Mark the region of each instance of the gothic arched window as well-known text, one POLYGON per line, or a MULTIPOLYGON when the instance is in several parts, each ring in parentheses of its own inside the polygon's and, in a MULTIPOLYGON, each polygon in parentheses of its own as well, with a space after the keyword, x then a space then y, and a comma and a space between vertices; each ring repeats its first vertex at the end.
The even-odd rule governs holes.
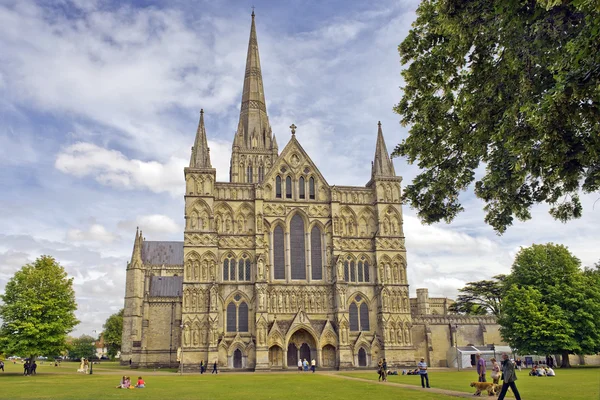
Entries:
POLYGON ((236 261, 233 257, 233 255, 228 255, 223 262, 223 280, 226 281, 230 280, 234 281, 236 278, 235 271, 235 267, 236 261))
POLYGON ((366 258, 365 257, 361 257, 361 258, 358 262, 357 268, 358 282, 369 282, 370 280, 369 268, 369 264, 366 258))
POLYGON ((250 281, 251 279, 251 263, 249 258, 246 258, 245 263, 245 279, 246 281, 250 281))
POLYGON ((244 273, 245 263, 245 259, 241 258, 238 262, 238 281, 243 281, 244 279, 245 274, 244 273))
POLYGON ((290 224, 290 249, 291 271, 291 279, 306 279, 306 267, 305 236, 304 221, 300 215, 298 213, 292 217, 290 224))
POLYGON ((309 198, 311 199, 315 199, 315 181, 313 177, 312 176, 309 180, 309 198))
POLYGON ((299 198, 301 199, 305 199, 305 181, 304 177, 300 177, 299 182, 299 198))
POLYGON ((223 263, 223 280, 225 281, 229 280, 229 259, 225 259, 223 263))
POLYGON ((286 190, 286 198, 292 198, 292 181, 290 176, 289 176, 287 177, 286 178, 286 184, 285 182, 286 190))
POLYGON ((350 329, 352 331, 370 331, 369 317, 369 313, 368 306, 365 300, 362 295, 357 295, 352 302, 349 307, 350 329))
POLYGON ((240 294, 236 294, 233 300, 228 303, 226 315, 227 325, 227 332, 248 332, 248 306, 246 302, 242 300, 242 296, 240 294))
POLYGON ((247 181, 248 183, 252 183, 253 176, 253 169, 251 165, 249 165, 247 169, 247 181))
POLYGON ((349 280, 349 262, 347 259, 344 263, 344 279, 347 283, 349 280))
POLYGON ((235 303, 234 302, 230 302, 227 307, 227 332, 237 332, 237 323, 236 325, 237 319, 237 308, 235 303))
POLYGON ((370 330, 369 323, 369 313, 367 304, 363 301, 360 305, 360 330, 363 331, 368 331, 370 330))
POLYGON ((349 311, 350 331, 359 331, 359 322, 358 309, 357 304, 353 302, 349 305, 349 311))
POLYGON ((353 259, 351 262, 350 260, 350 281, 355 282, 356 282, 356 274, 355 263, 353 259))
POLYGON ((264 176, 264 168, 263 166, 259 166, 258 171, 258 179, 260 183, 263 180, 264 176))
POLYGON ((273 236, 273 241, 274 275, 274 279, 285 279, 285 250, 284 233, 283 228, 279 225, 274 229, 273 236))
POLYGON ((277 176, 276 179, 276 198, 282 198, 282 181, 280 176, 277 176))
POLYGON ((321 235, 321 231, 318 226, 314 226, 311 232, 311 274, 313 280, 322 280, 322 252, 321 235))

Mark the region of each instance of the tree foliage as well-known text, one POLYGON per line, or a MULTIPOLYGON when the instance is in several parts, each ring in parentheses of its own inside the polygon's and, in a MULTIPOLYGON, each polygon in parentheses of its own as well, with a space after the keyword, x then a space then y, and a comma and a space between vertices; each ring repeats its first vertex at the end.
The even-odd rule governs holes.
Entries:
POLYGON ((512 272, 507 278, 507 292, 499 319, 501 336, 514 348, 521 353, 562 354, 563 366, 568 366, 568 353, 593 354, 600 352, 600 288, 598 277, 595 272, 584 271, 580 267, 580 261, 563 246, 550 243, 545 245, 534 245, 528 248, 522 248, 517 255, 512 267, 512 272))
POLYGON ((486 222, 502 234, 515 218, 529 220, 531 206, 538 203, 547 203, 554 218, 564 221, 581 216, 583 210, 577 192, 597 192, 600 188, 600 42, 600 7, 592 0, 550 0, 498 1, 424 0, 419 6, 413 28, 399 47, 402 62, 408 65, 402 74, 405 81, 403 96, 395 109, 402 117, 402 124, 411 126, 409 137, 395 148, 394 156, 404 156, 423 170, 405 190, 404 199, 417 209, 420 217, 426 223, 453 220, 462 209, 458 194, 475 181, 477 168, 485 165, 485 175, 475 183, 475 194, 485 202, 486 222))
POLYGON ((450 306, 450 311, 460 314, 473 315, 482 315, 491 314, 498 317, 500 315, 501 305, 504 294, 504 285, 505 275, 499 275, 490 280, 485 280, 467 283, 464 288, 459 289, 460 294, 455 303, 450 306))
POLYGON ((6 284, 5 293, 0 296, 3 303, 0 307, 0 316, 2 323, 0 330, 0 348, 5 354, 28 356, 34 358, 40 355, 50 355, 59 354, 67 348, 66 339, 68 334, 78 323, 74 313, 76 309, 75 295, 72 285, 73 278, 68 278, 64 268, 50 256, 42 256, 33 263, 23 266, 6 284))
POLYGON ((69 357, 72 359, 79 359, 84 358, 89 359, 96 356, 96 352, 94 344, 96 340, 94 337, 87 335, 83 335, 78 338, 74 338, 71 343, 69 347, 69 357))
POLYGON ((107 348, 108 354, 111 359, 115 357, 121 348, 123 327, 123 317, 124 309, 121 309, 119 312, 112 315, 108 318, 103 326, 104 330, 103 334, 104 342, 107 348))

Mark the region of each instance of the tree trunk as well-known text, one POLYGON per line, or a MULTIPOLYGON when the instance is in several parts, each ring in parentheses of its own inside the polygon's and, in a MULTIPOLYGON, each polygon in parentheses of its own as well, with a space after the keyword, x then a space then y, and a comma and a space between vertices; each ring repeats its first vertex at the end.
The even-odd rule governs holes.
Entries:
POLYGON ((561 361, 561 368, 569 368, 571 367, 569 357, 569 351, 565 350, 563 350, 561 356, 562 360, 561 361))

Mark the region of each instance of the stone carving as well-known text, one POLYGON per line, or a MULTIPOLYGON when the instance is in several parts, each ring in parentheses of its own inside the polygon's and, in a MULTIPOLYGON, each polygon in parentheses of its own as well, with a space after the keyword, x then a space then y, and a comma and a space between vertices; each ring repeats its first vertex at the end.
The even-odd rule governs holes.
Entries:
POLYGON ((344 279, 344 272, 343 263, 340 256, 339 258, 338 256, 337 269, 337 280, 339 281, 343 281, 344 279))
POLYGON ((266 279, 265 263, 262 255, 260 255, 257 260, 257 280, 262 280, 266 279))
POLYGON ((307 312, 314 313, 331 312, 331 305, 327 300, 330 293, 331 289, 327 287, 306 287, 292 288, 286 287, 280 288, 274 287, 269 289, 265 302, 268 301, 268 311, 272 313, 294 313, 300 310, 307 312))
POLYGON ((213 284, 210 289, 210 310, 211 312, 215 312, 217 311, 218 301, 217 284, 213 284))
POLYGON ((273 205, 266 205, 264 208, 264 214, 268 216, 285 216, 286 212, 286 207, 280 204, 275 204, 273 205))
POLYGON ((329 208, 328 206, 318 205, 313 205, 308 208, 308 212, 309 216, 314 217, 328 217, 330 214, 329 208))
POLYGON ((376 238, 376 250, 398 250, 405 251, 405 238, 376 238))
POLYGON ((254 248, 254 236, 224 236, 219 238, 218 246, 222 248, 254 248))
POLYGON ((344 251, 352 250, 361 251, 373 251, 373 244, 371 239, 354 239, 334 238, 333 242, 335 250, 344 251))
POLYGON ((338 287, 337 289, 338 299, 338 308, 342 310, 345 310, 346 308, 346 289, 342 287, 338 287))

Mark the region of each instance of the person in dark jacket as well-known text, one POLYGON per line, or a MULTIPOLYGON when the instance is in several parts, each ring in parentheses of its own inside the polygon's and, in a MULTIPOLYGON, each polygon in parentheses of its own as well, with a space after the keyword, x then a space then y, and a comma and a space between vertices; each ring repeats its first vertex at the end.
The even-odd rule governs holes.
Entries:
POLYGON ((217 361, 215 360, 213 365, 213 369, 211 373, 212 374, 218 374, 217 365, 217 361))
POLYGON ((200 365, 200 371, 202 375, 205 371, 205 367, 204 362, 205 361, 201 360, 200 365))
POLYGON ((515 366, 506 353, 503 353, 502 356, 503 362, 502 360, 503 368, 502 367, 503 375, 503 384, 499 395, 498 400, 503 400, 509 387, 512 389, 514 395, 516 400, 521 400, 521 398, 515 383, 517 379, 515 371, 515 366))

